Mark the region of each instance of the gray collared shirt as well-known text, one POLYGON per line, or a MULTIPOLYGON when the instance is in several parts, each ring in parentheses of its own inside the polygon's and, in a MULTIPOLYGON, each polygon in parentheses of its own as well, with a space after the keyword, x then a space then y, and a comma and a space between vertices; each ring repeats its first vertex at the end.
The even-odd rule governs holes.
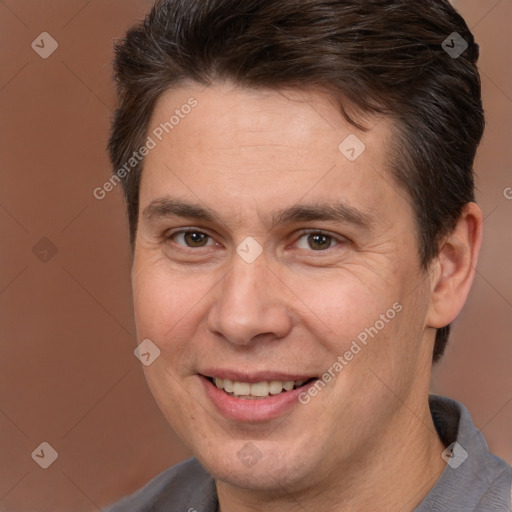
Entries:
MULTIPOLYGON (((447 465, 438 481, 414 512, 512 512, 512 468, 501 459, 489 452, 485 439, 475 426, 467 409, 456 401, 433 394, 430 398, 430 407, 434 423, 441 439, 449 447, 444 455, 447 465)), ((105 512, 218 512, 218 503, 214 479, 201 466, 194 457, 163 472, 134 494, 118 502, 105 512)))

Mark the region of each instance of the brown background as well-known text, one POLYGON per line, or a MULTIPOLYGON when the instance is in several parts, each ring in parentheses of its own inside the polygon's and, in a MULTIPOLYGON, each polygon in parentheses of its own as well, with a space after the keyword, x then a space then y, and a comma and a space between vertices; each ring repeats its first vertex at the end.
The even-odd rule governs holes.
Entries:
MULTIPOLYGON (((82 512, 99 510, 111 501, 139 487, 156 474, 189 455, 163 419, 148 390, 138 361, 133 355, 135 341, 131 307, 127 232, 119 189, 100 200, 93 198, 92 191, 109 177, 110 170, 105 149, 114 97, 111 76, 112 40, 143 15, 151 2, 147 0, 0 0, 0 98, 2 186, 0 190, 0 227, 3 244, 0 262, 0 326, 2 337, 0 365, 0 511, 82 512), (50 442, 60 456, 46 471, 33 462, 31 453, 43 441, 50 442), (44 60, 30 47, 33 40, 46 30, 60 45, 50 57, 44 60)), ((493 451, 512 463, 512 314, 512 231, 510 225, 512 203, 503 193, 512 184, 511 165, 512 91, 512 0, 459 0, 454 2, 471 26, 481 47, 481 69, 488 128, 477 158, 478 198, 486 216, 486 239, 476 281, 466 308, 456 323, 448 354, 434 373, 432 390, 459 399, 469 408, 493 451)))

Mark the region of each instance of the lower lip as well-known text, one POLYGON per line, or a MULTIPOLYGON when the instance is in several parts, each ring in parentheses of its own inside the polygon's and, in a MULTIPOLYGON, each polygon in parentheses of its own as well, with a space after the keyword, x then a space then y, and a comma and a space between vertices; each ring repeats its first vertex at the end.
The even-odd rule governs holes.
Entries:
POLYGON ((241 399, 230 395, 218 388, 204 376, 198 375, 205 389, 207 395, 222 415, 229 419, 241 422, 264 422, 279 417, 295 406, 298 402, 299 395, 307 390, 316 381, 313 381, 299 388, 288 391, 282 392, 276 395, 271 395, 267 398, 253 399, 241 399))

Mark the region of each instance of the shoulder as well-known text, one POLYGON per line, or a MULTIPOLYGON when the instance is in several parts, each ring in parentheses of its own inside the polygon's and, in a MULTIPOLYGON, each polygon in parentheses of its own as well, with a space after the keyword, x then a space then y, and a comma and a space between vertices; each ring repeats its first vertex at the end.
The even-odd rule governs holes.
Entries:
POLYGON ((140 490, 107 508, 106 512, 157 512, 162 511, 166 512, 196 510, 200 512, 215 512, 217 500, 214 479, 209 475, 194 457, 179 464, 168 469, 154 478, 140 490))
POLYGON ((447 464, 443 473, 429 493, 414 512, 429 512, 435 510, 465 510, 492 512, 511 512, 512 468, 503 460, 490 452, 484 437, 474 424, 470 414, 466 408, 459 402, 433 394, 430 398, 430 407, 435 426, 440 438, 447 447, 442 455, 447 464))

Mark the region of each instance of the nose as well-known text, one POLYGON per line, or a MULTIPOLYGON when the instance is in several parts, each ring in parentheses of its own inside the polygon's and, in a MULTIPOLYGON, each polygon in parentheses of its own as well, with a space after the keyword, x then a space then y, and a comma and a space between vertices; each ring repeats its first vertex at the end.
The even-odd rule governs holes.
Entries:
POLYGON ((289 333, 292 327, 291 311, 287 307, 283 285, 266 265, 263 257, 250 264, 235 256, 233 266, 217 288, 217 294, 208 315, 208 326, 211 332, 233 344, 240 345, 248 345, 258 340, 262 341, 283 338, 289 333))

